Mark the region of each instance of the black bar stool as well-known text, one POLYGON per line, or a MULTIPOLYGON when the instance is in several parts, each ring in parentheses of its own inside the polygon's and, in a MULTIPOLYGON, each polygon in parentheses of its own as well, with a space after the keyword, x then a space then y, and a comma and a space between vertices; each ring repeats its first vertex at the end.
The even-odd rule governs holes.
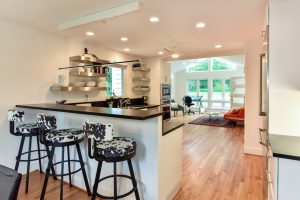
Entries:
POLYGON ((48 154, 45 156, 41 157, 41 152, 47 150, 40 150, 39 137, 39 128, 37 124, 38 123, 21 124, 17 126, 16 127, 16 132, 15 129, 15 122, 23 122, 24 120, 24 115, 25 115, 23 111, 12 110, 8 110, 8 119, 10 123, 10 133, 16 136, 20 136, 21 138, 20 146, 19 147, 18 154, 16 158, 15 171, 18 171, 20 162, 27 162, 27 169, 26 180, 25 193, 29 192, 28 191, 29 185, 30 161, 37 161, 38 159, 39 163, 40 173, 42 173, 42 170, 41 159, 46 158, 48 154), (28 152, 23 152, 23 148, 24 144, 26 138, 29 138, 28 152), (37 142, 37 148, 36 150, 32 150, 32 138, 35 137, 37 142), (38 158, 32 158, 31 155, 33 152, 37 152, 38 156, 38 158), (28 154, 28 158, 26 159, 21 159, 22 156, 28 154))
POLYGON ((95 200, 96 196, 97 196, 103 199, 112 199, 116 200, 127 196, 134 192, 137 200, 140 199, 137 187, 137 181, 136 181, 132 165, 131 158, 135 156, 136 152, 136 143, 134 139, 125 137, 113 137, 113 129, 112 125, 106 125, 98 123, 91 123, 86 121, 83 129, 85 133, 88 137, 88 149, 89 157, 98 161, 98 165, 94 184, 93 189, 92 200, 95 200), (99 182, 100 182, 109 178, 114 178, 114 196, 106 196, 102 195, 97 192, 99 182), (129 179, 132 181, 133 188, 128 192, 124 194, 120 195, 117 194, 117 177, 121 177, 129 179), (113 163, 114 169, 113 175, 107 176, 100 179, 101 170, 103 161, 110 163, 113 163), (121 174, 117 174, 117 169, 116 162, 127 161, 130 173, 130 176, 121 174))
POLYGON ((49 157, 49 161, 48 166, 46 170, 46 174, 40 198, 41 200, 44 199, 45 194, 47 186, 49 176, 60 176, 61 180, 60 191, 60 199, 63 200, 63 184, 64 176, 69 176, 69 180, 70 186, 72 186, 71 181, 71 175, 76 173, 82 171, 83 176, 87 192, 90 197, 91 194, 84 164, 79 144, 84 140, 84 134, 82 130, 78 129, 64 129, 56 130, 56 120, 55 116, 46 116, 42 114, 38 116, 38 123, 41 133, 41 138, 40 136, 41 143, 45 145, 49 151, 49 146, 53 146, 52 147, 49 157), (61 161, 59 162, 53 163, 54 152, 57 147, 61 147, 62 152, 61 157, 61 161), (77 152, 78 156, 78 160, 70 159, 69 147, 75 145, 77 152), (61 168, 60 174, 56 174, 50 173, 50 169, 54 167, 54 166, 60 164, 61 168), (81 167, 76 170, 71 172, 70 162, 79 162, 81 167), (68 162, 68 173, 64 173, 64 163, 68 162), (68 158, 66 161, 64 154, 66 146, 68 158))

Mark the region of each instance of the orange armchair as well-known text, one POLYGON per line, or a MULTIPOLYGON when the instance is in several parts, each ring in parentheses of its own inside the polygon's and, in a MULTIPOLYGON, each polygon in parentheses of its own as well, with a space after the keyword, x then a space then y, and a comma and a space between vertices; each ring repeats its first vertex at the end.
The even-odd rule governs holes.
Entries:
POLYGON ((226 113, 224 115, 224 119, 231 121, 240 122, 244 122, 245 115, 245 111, 244 107, 240 107, 242 108, 235 108, 230 110, 226 113))

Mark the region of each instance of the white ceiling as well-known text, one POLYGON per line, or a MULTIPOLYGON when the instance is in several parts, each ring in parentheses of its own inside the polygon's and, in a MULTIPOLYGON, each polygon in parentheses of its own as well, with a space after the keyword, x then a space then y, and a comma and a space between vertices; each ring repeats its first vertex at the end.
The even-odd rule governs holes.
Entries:
POLYGON ((177 46, 176 51, 181 54, 198 54, 212 52, 243 49, 246 41, 254 35, 261 33, 265 8, 265 0, 145 0, 141 1, 139 10, 128 14, 84 25, 59 32, 57 24, 73 19, 128 3, 134 0, 52 0, 48 1, 28 0, 1 0, 0 14, 0 18, 35 28, 41 30, 64 36, 85 38, 90 43, 104 46, 119 51, 124 51, 124 48, 130 48, 132 54, 143 56, 157 56, 157 52, 163 49, 164 46, 177 46), (150 16, 159 16, 160 22, 153 24, 148 21, 150 16), (206 22, 206 27, 202 29, 196 29, 194 25, 198 22, 206 22), (88 38, 85 34, 86 30, 95 32, 95 36, 88 38), (124 43, 119 40, 123 36, 128 37, 129 41, 124 43), (223 48, 220 50, 214 48, 214 44, 222 44, 223 48))

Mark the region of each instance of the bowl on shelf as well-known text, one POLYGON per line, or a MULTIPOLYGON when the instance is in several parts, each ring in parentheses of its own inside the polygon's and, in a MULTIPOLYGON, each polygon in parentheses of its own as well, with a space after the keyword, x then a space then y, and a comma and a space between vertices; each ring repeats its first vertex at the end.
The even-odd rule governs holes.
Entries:
POLYGON ((73 82, 69 85, 71 86, 80 87, 84 87, 86 83, 82 81, 75 81, 77 82, 73 82))
POLYGON ((96 81, 87 81, 86 84, 87 87, 95 87, 96 85, 96 81))

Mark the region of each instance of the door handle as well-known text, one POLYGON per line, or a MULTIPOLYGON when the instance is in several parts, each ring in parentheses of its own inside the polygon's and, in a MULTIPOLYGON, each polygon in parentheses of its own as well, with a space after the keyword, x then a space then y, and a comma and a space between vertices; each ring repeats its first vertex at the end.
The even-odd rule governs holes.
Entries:
POLYGON ((262 133, 267 131, 266 130, 266 129, 259 128, 259 139, 260 139, 259 143, 264 146, 267 146, 268 145, 266 141, 265 143, 263 140, 262 133))

